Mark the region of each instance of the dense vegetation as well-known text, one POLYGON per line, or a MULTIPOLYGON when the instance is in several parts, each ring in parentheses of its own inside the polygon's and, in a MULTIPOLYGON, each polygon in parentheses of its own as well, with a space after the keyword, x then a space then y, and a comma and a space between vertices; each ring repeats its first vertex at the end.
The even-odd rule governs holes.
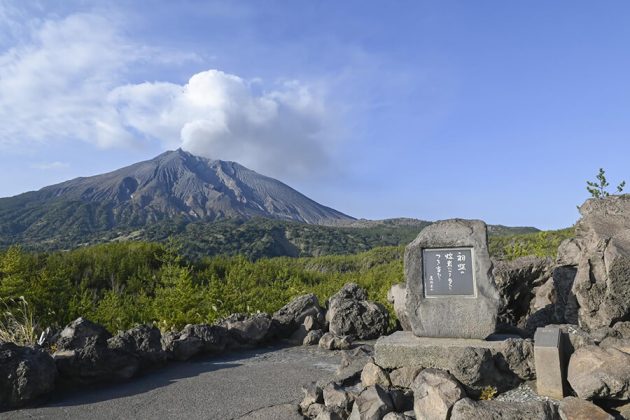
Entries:
MULTIPOLYGON (((248 220, 228 219, 214 221, 206 220, 192 221, 182 218, 165 220, 141 227, 95 230, 99 225, 94 217, 86 217, 79 220, 69 215, 62 219, 71 225, 54 226, 52 230, 44 228, 50 224, 35 224, 18 235, 1 229, 0 223, 0 249, 6 248, 15 243, 20 243, 25 250, 47 252, 116 241, 136 240, 150 242, 175 241, 184 256, 192 259, 220 255, 243 255, 250 259, 284 256, 299 257, 329 255, 346 255, 359 253, 376 247, 404 245, 413 240, 430 222, 412 219, 393 219, 381 221, 356 221, 353 226, 327 226, 311 225, 297 222, 258 218, 248 220)), ((489 226, 490 236, 537 232, 535 228, 495 226, 489 226)), ((21 224, 16 217, 16 226, 21 224)))
POLYGON ((391 284, 402 280, 402 247, 381 248, 351 256, 332 256, 313 258, 287 258, 261 259, 254 262, 241 256, 205 258, 191 264, 163 245, 137 242, 99 245, 63 253, 41 254, 26 253, 14 246, 0 255, 0 298, 6 302, 24 297, 29 304, 35 318, 40 326, 53 325, 60 326, 81 315, 103 324, 113 331, 142 322, 154 322, 162 328, 181 327, 187 323, 213 322, 218 318, 237 312, 273 312, 294 297, 309 292, 316 293, 322 302, 347 282, 354 281, 365 287, 372 298, 386 304, 386 294, 391 284))
MULTIPOLYGON (((121 242, 82 247, 69 252, 33 253, 13 246, 0 254, 0 301, 13 313, 24 308, 38 326, 62 326, 81 315, 107 326, 112 331, 128 328, 136 323, 152 322, 164 329, 179 328, 188 323, 211 322, 235 312, 273 312, 295 297, 308 292, 316 293, 322 303, 347 282, 355 282, 366 288, 371 298, 389 306, 385 297, 391 285, 403 280, 403 246, 377 248, 353 255, 345 255, 293 258, 286 257, 251 259, 241 256, 219 256, 188 259, 175 252, 175 245, 141 242, 121 242), (29 304, 24 306, 21 297, 29 304)), ((491 236, 490 248, 494 257, 513 258, 524 255, 554 256, 559 242, 572 234, 572 229, 508 236, 491 236)), ((0 331, 7 320, 6 316, 0 319, 0 331)))

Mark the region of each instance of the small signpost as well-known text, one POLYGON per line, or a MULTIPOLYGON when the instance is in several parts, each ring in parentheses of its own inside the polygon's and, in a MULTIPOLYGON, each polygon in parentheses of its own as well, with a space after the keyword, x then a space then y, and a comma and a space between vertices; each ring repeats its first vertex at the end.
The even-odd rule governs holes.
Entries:
POLYGON ((412 331, 416 336, 427 337, 471 338, 484 339, 495 332, 500 299, 492 275, 492 265, 487 248, 487 229, 484 222, 476 220, 451 219, 434 223, 423 230, 413 242, 407 247, 405 255, 405 274, 407 289, 407 297, 406 306, 412 331))
POLYGON ((538 394, 560 400, 564 397, 564 374, 561 343, 561 330, 557 327, 545 327, 536 329, 534 340, 534 357, 536 373, 537 389, 538 394))

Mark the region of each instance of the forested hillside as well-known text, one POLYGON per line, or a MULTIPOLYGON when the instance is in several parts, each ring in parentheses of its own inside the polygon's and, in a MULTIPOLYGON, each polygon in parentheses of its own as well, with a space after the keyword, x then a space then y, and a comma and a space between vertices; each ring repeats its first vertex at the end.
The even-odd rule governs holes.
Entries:
MULTIPOLYGON (((17 242, 10 236, 0 234, 0 250, 18 242, 25 250, 41 252, 45 251, 68 250, 81 246, 120 241, 175 242, 180 251, 189 258, 196 259, 206 256, 227 255, 243 255, 250 259, 283 256, 300 257, 330 255, 354 254, 378 247, 404 245, 412 241, 423 228, 432 222, 414 219, 391 219, 378 221, 358 220, 348 225, 334 226, 325 226, 262 218, 191 221, 180 216, 151 224, 141 229, 123 228, 94 233, 87 230, 61 230, 47 240, 40 240, 36 237, 26 238, 17 242)), ((500 236, 539 232, 533 227, 509 227, 497 225, 488 225, 489 236, 500 236)))

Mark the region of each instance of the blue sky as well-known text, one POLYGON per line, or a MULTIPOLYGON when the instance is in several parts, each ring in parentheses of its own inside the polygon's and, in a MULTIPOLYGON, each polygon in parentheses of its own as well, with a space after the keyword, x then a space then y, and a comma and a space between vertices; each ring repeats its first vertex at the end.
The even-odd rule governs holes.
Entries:
POLYGON ((604 167, 612 185, 630 177, 630 24, 630 3, 621 0, 595 4, 589 1, 343 1, 141 1, 0 1, 0 169, 0 196, 9 196, 79 176, 87 176, 112 170, 178 147, 212 158, 235 160, 255 170, 276 177, 318 201, 359 218, 412 217, 433 220, 455 217, 484 219, 487 223, 558 228, 572 225, 579 217, 575 207, 588 197, 584 183, 604 167))

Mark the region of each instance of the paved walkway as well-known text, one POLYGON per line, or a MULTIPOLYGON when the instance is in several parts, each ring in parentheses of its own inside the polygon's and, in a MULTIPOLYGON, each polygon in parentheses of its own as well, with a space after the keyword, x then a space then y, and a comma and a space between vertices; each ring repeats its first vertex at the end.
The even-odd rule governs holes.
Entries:
POLYGON ((338 353, 320 349, 316 346, 305 347, 271 348, 237 352, 227 355, 197 359, 192 361, 170 363, 165 367, 123 383, 54 393, 46 403, 38 407, 0 413, 2 419, 149 419, 268 419, 279 420, 299 418, 293 407, 302 399, 301 385, 332 376, 340 360, 338 353))

